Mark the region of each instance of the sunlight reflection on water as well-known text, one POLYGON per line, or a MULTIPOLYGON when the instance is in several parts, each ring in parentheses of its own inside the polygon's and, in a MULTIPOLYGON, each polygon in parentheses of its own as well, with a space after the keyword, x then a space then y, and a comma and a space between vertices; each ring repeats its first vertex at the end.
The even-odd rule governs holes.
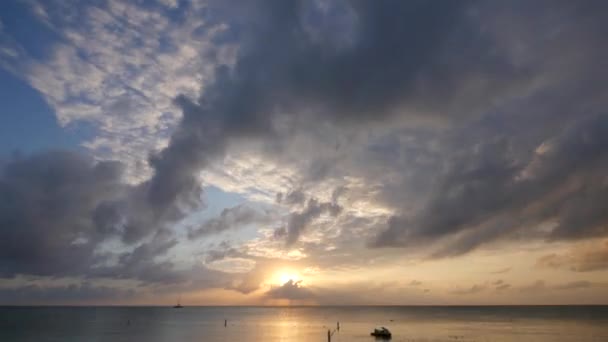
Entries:
POLYGON ((335 330, 336 322, 340 320, 341 329, 333 335, 332 342, 359 341, 375 341, 369 334, 373 327, 383 325, 389 327, 393 333, 393 341, 450 342, 494 341, 499 342, 530 341, 551 342, 572 341, 608 341, 608 307, 534 307, 528 308, 490 307, 319 307, 281 308, 243 307, 187 307, 183 309, 159 308, 74 307, 70 308, 0 308, 0 341, 150 341, 250 341, 254 342, 305 341, 327 341, 327 329, 335 330), (224 319, 228 319, 228 326, 224 328, 224 319))

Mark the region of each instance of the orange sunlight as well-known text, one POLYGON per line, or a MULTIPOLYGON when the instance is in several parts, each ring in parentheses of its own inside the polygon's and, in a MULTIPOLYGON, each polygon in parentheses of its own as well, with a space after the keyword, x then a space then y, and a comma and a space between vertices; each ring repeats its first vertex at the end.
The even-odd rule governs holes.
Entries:
POLYGON ((277 272, 276 272, 273 278, 272 283, 275 284, 282 285, 286 283, 290 280, 295 281, 293 282, 301 281, 302 279, 299 274, 298 272, 291 270, 282 270, 277 272))

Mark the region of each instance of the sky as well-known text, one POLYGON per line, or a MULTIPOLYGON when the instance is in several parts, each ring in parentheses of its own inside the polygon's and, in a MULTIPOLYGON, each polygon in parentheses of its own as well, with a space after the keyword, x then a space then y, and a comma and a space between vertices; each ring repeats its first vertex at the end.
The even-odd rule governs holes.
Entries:
POLYGON ((179 297, 183 305, 367 305, 608 304, 608 31, 608 9, 605 1, 418 1, 310 0, 306 1, 136 0, 7 0, 0 3, 0 305, 173 305, 179 297))

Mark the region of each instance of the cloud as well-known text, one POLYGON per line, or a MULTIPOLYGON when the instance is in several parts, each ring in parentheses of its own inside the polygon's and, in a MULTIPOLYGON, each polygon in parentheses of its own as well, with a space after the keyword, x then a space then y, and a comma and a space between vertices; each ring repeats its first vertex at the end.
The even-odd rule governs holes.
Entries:
POLYGON ((593 284, 588 281, 575 281, 568 283, 554 286, 554 289, 561 290, 586 289, 585 288, 590 288, 593 284))
POLYGON ((175 8, 179 6, 179 0, 158 0, 159 2, 160 3, 170 8, 175 8))
POLYGON ((302 189, 298 188, 288 192, 284 197, 282 192, 277 193, 277 197, 276 198, 278 203, 287 205, 291 206, 295 205, 299 205, 303 204, 306 200, 306 196, 302 189))
POLYGON ((507 290, 512 287, 510 286, 512 285, 508 284, 504 283, 506 284, 501 284, 496 286, 495 289, 497 291, 503 291, 507 290))
POLYGON ((231 208, 224 209, 221 213, 219 217, 208 220, 198 227, 188 230, 188 239, 196 239, 208 235, 220 233, 224 231, 240 228, 247 225, 256 224, 263 225, 272 223, 272 215, 268 212, 261 212, 242 204, 231 208))
MULTIPOLYGON (((419 253, 432 257, 452 257, 503 242, 574 241, 606 237, 608 217, 605 212, 608 121, 603 85, 607 75, 599 66, 606 58, 604 4, 559 2, 497 4, 469 1, 447 3, 336 1, 329 4, 276 1, 240 2, 238 7, 221 2, 161 1, 143 5, 110 0, 96 6, 68 6, 60 2, 38 3, 37 10, 60 39, 48 46, 48 55, 39 58, 12 40, 0 58, 2 65, 40 91, 65 127, 85 122, 94 126, 96 135, 84 144, 99 162, 78 155, 44 154, 5 163, 0 181, 0 260, 4 277, 20 274, 101 276, 138 279, 166 285, 198 280, 203 284, 252 293, 263 283, 262 262, 245 276, 180 265, 171 253, 180 241, 172 229, 185 215, 200 208, 203 181, 271 205, 287 210, 282 229, 261 228, 258 237, 241 245, 201 251, 208 264, 228 258, 307 258, 319 267, 348 266, 419 253), (202 279, 191 275, 200 270, 202 279)), ((204 241, 211 234, 266 220, 264 213, 239 205, 190 230, 190 237, 204 241)), ((603 255, 601 251, 553 261, 580 270, 604 269, 603 255)), ((463 294, 485 291, 487 284, 455 291, 463 294)), ((293 283, 285 292, 303 288, 293 283)))
POLYGON ((182 2, 179 19, 170 17, 169 12, 178 3, 164 0, 161 6, 151 2, 144 4, 127 3, 113 0, 97 4, 83 2, 70 4, 60 1, 27 1, 34 13, 45 13, 37 16, 45 24, 44 29, 53 32, 54 41, 44 42, 48 54, 39 57, 37 47, 14 43, 21 58, 4 59, 5 64, 19 77, 24 79, 40 92, 57 114, 58 122, 63 126, 76 127, 84 122, 95 128, 95 135, 85 142, 85 146, 99 158, 120 160, 127 165, 126 174, 131 182, 140 182, 149 177, 151 171, 147 166, 145 152, 158 150, 165 146, 171 130, 177 125, 181 114, 171 100, 180 93, 195 96, 206 83, 212 81, 214 65, 231 63, 233 44, 212 44, 215 37, 222 34, 223 26, 204 15, 205 6, 187 1, 182 2))
MULTIPOLYGON (((171 46, 182 43, 185 48, 169 56, 185 65, 179 75, 189 75, 201 54, 218 55, 225 44, 206 43, 234 41, 239 47, 232 61, 205 64, 208 73, 195 85, 169 92, 149 91, 144 82, 127 79, 123 83, 142 85, 112 98, 105 112, 129 112, 128 119, 137 125, 136 114, 153 98, 163 98, 164 110, 169 111, 171 94, 184 93, 174 101, 184 116, 178 124, 174 115, 156 133, 177 125, 165 150, 159 150, 150 158, 151 174, 146 196, 153 206, 163 208, 179 199, 194 198, 200 190, 199 171, 207 169, 243 142, 264 141, 280 162, 290 137, 300 133, 315 137, 321 125, 310 125, 317 120, 328 127, 327 134, 341 138, 341 134, 394 123, 401 129, 409 118, 429 117, 482 130, 481 136, 448 131, 448 139, 438 143, 455 148, 441 151, 436 157, 421 149, 415 161, 449 158, 432 193, 417 197, 429 199, 420 211, 413 216, 401 205, 372 245, 379 246, 398 246, 420 240, 435 240, 458 233, 451 245, 437 252, 437 257, 461 254, 504 236, 523 223, 499 218, 537 201, 560 185, 561 174, 547 174, 546 181, 537 179, 515 182, 533 163, 534 156, 522 152, 519 136, 495 134, 497 127, 470 122, 486 111, 532 93, 551 79, 557 63, 576 64, 578 73, 564 74, 565 79, 576 80, 598 76, 583 67, 602 55, 594 42, 600 17, 571 14, 562 35, 521 54, 512 43, 531 44, 529 36, 503 35, 508 17, 531 11, 541 16, 525 16, 532 32, 544 32, 552 14, 571 9, 567 3, 558 3, 545 15, 542 6, 530 8, 515 3, 505 12, 496 11, 501 6, 468 2, 437 5, 424 2, 394 3, 335 2, 330 11, 320 6, 268 2, 232 7, 212 0, 204 9, 214 17, 202 23, 188 15, 182 26, 165 17, 158 7, 142 8, 110 1, 108 8, 82 10, 91 21, 84 33, 71 31, 66 35, 75 46, 98 53, 84 59, 76 55, 72 46, 58 49, 56 70, 87 75, 77 82, 84 87, 81 92, 95 99, 103 98, 93 91, 109 74, 110 56, 103 46, 113 46, 112 51, 129 50, 138 39, 145 43, 133 60, 150 60, 165 66, 153 53, 162 48, 153 35, 166 36, 171 46), (133 30, 119 41, 103 28, 118 14, 124 14, 133 30), (587 38, 575 41, 590 60, 585 63, 568 54, 554 54, 552 50, 579 35, 587 38), (108 44, 89 45, 89 36, 102 37, 108 44), (204 27, 205 38, 196 40, 197 27, 204 27), (486 136, 499 136, 486 144, 475 144, 486 136), (195 50, 193 43, 205 46, 205 51, 195 50), (144 26, 155 29, 150 33, 140 28, 144 26), (323 27, 333 34, 321 34, 323 27), (192 98, 201 89, 200 98, 192 98), (70 65, 62 69, 63 61, 70 65)), ((322 181, 353 165, 365 175, 369 166, 343 160, 356 157, 306 156, 312 159, 299 171, 303 179, 322 181)), ((567 238, 578 217, 594 217, 597 211, 581 200, 554 233, 554 238, 567 238), (595 213, 574 213, 584 207, 595 213)), ((393 205, 416 196, 403 190, 422 176, 384 186, 374 199, 390 198, 393 205)), ((414 144, 395 145, 399 137, 385 135, 383 144, 368 143, 377 157, 398 155, 414 144)), ((45 86, 41 77, 31 81, 56 104, 71 96, 53 91, 70 91, 64 86, 45 86)), ((136 64, 144 80, 150 73, 163 81, 159 83, 192 84, 188 81, 166 80, 156 73, 155 64, 136 64)), ((384 159, 380 168, 390 175, 405 173, 395 158, 384 159)), ((429 168, 442 165, 427 164, 420 170, 411 171, 435 177, 429 168)), ((288 235, 289 244, 299 237, 297 223, 288 235)), ((581 13, 601 13, 590 6, 580 6, 581 13)), ((550 160, 539 160, 536 164, 560 163, 556 155, 550 160)), ((334 141, 334 151, 351 147, 334 141)), ((530 134, 537 140, 544 132, 525 131, 530 134)), ((111 124, 125 124, 127 119, 115 120, 111 124)), ((563 148, 577 141, 565 139, 563 148)), ((121 72, 124 61, 119 61, 116 72, 121 72)), ((159 113, 153 123, 163 118, 159 113)))
POLYGON ((458 289, 450 291, 451 294, 460 295, 469 295, 476 294, 480 292, 485 291, 487 287, 487 285, 483 284, 475 284, 469 288, 463 289, 458 289))
MULTIPOLYGON (((572 165, 585 164, 598 175, 604 166, 603 158, 594 152, 603 149, 603 115, 590 115, 580 122, 571 121, 572 113, 562 114, 560 135, 554 137, 539 123, 519 132, 504 132, 491 116, 476 120, 481 113, 524 95, 536 94, 537 87, 550 80, 549 75, 555 71, 553 63, 541 64, 554 48, 573 36, 589 33, 589 39, 577 42, 582 50, 590 51, 588 65, 601 58, 601 51, 596 51, 596 28, 603 19, 597 16, 583 23, 583 16, 573 15, 566 34, 548 42, 534 54, 522 56, 513 55, 510 37, 500 40, 493 28, 482 34, 477 27, 485 18, 469 13, 493 13, 494 7, 468 3, 439 6, 422 2, 396 5, 354 3, 341 9, 351 25, 344 28, 351 39, 348 45, 337 47, 316 39, 302 17, 310 11, 319 18, 324 18, 319 9, 280 3, 267 3, 254 9, 245 5, 249 15, 239 19, 249 33, 240 37, 240 48, 234 66, 217 68, 215 82, 196 101, 182 96, 177 101, 184 115, 167 148, 151 159, 155 174, 149 183, 155 200, 170 202, 195 182, 197 173, 244 140, 267 142, 278 155, 285 146, 285 138, 308 129, 307 123, 319 120, 339 132, 337 126, 344 125, 355 131, 366 126, 421 116, 440 118, 448 122, 463 120, 463 130, 452 130, 442 142, 442 157, 447 158, 424 206, 413 215, 402 208, 387 221, 387 228, 370 243, 376 247, 419 245, 450 238, 433 256, 446 257, 465 253, 489 242, 514 236, 522 226, 536 226, 560 213, 559 224, 546 238, 560 239, 583 238, 604 235, 602 210, 597 207, 604 195, 603 188, 595 189, 592 203, 584 196, 572 203, 547 198, 565 186, 564 180, 584 176, 572 165), (549 139, 555 139, 554 147, 547 154, 535 153, 536 148, 549 139), (535 213, 519 214, 534 205, 542 206, 535 213), (475 51, 475 63, 471 63, 469 51, 475 51), (578 138, 584 135, 591 137, 588 142, 578 138), (423 38, 413 32, 427 32, 423 38), (565 155, 579 160, 566 160, 565 155)), ((323 156, 306 163, 303 179, 322 180, 332 176, 340 159, 323 156)), ((296 241, 315 210, 293 215, 291 228, 286 228, 288 245, 296 241)), ((563 55, 561 62, 577 64, 579 73, 562 76, 574 80, 590 80, 597 75, 581 66, 575 56, 563 55)), ((234 10, 217 4, 218 16, 234 14, 234 10)), ((511 118, 513 125, 524 125, 528 117, 523 115, 511 118)), ((554 10, 558 13, 569 8, 567 4, 561 4, 554 10)), ((535 120, 547 119, 551 106, 535 120)), ((595 14, 594 8, 582 6, 579 10, 595 14)), ((595 102, 594 91, 583 97, 595 102)), ((429 175, 429 168, 418 171, 429 175)), ((513 12, 524 9, 514 5, 513 12)))
POLYGON ((285 283, 281 286, 275 287, 266 292, 265 297, 272 299, 303 300, 313 298, 314 294, 310 290, 300 284, 303 281, 295 281, 290 279, 285 283))
POLYGON ((123 165, 118 162, 94 160, 77 152, 49 151, 22 157, 18 156, 2 162, 0 169, 0 278, 10 278, 20 275, 29 275, 54 277, 77 276, 96 278, 135 279, 151 283, 174 283, 183 282, 192 277, 185 270, 177 271, 174 263, 163 258, 177 243, 173 233, 168 227, 183 217, 181 209, 175 206, 164 208, 164 212, 155 212, 141 195, 146 189, 146 184, 131 185, 122 178, 123 165))
MULTIPOLYGON (((445 85, 458 79, 458 84, 469 82, 454 71, 465 69, 481 73, 492 70, 504 77, 484 79, 489 84, 479 90, 499 88, 524 75, 496 57, 489 55, 491 48, 479 44, 475 64, 468 64, 467 48, 448 52, 451 58, 460 53, 462 58, 454 58, 458 63, 448 63, 445 44, 458 49, 458 44, 448 44, 451 40, 478 33, 467 23, 465 2, 439 6, 422 2, 402 4, 363 3, 344 4, 346 16, 353 15, 352 42, 338 49, 310 35, 309 26, 301 20, 312 11, 312 15, 323 18, 324 13, 315 7, 303 8, 294 3, 266 2, 254 6, 245 3, 238 10, 214 3, 210 5, 218 16, 232 16, 238 19, 247 35, 242 35, 239 52, 234 67, 219 66, 216 70, 215 82, 206 89, 197 101, 181 96, 176 101, 183 111, 183 118, 165 149, 150 159, 155 173, 150 181, 151 198, 162 203, 172 202, 182 192, 191 190, 199 172, 227 153, 229 147, 243 140, 280 140, 283 135, 298 129, 298 123, 319 119, 334 124, 347 123, 357 126, 362 123, 392 116, 392 112, 406 102, 422 108, 435 106, 435 97, 444 93, 436 79, 445 85), (235 16, 234 11, 247 13, 247 16, 235 16), (301 110, 304 103, 314 110, 301 110), (416 33, 426 31, 424 38, 416 33), (427 98, 423 94, 434 94, 427 98)), ((303 214, 317 212, 312 210, 293 217, 292 229, 288 228, 288 244, 293 243, 311 216, 303 214)), ((333 159, 312 161, 310 171, 313 179, 323 178, 331 168, 316 165, 331 165, 333 159)), ((479 94, 475 99, 483 103, 487 97, 479 94)), ((463 96, 451 98, 445 102, 458 102, 463 96)))
POLYGON ((505 282, 504 280, 500 279, 499 280, 493 281, 490 285, 494 287, 495 291, 503 291, 507 290, 511 288, 511 285, 505 282))
POLYGON ((230 273, 234 273, 241 274, 246 273, 250 271, 254 268, 256 263, 254 260, 242 258, 234 258, 228 257, 212 262, 207 262, 206 267, 211 269, 215 269, 223 272, 230 273))
POLYGON ((269 277, 271 272, 281 265, 277 260, 258 258, 253 269, 234 280, 229 285, 225 286, 226 289, 233 290, 245 294, 249 294, 259 290, 269 277))
POLYGON ((536 265, 541 268, 568 269, 577 272, 587 272, 608 269, 608 242, 603 240, 603 243, 590 244, 586 244, 578 248, 574 248, 571 253, 563 254, 557 254, 555 253, 542 256, 537 261, 536 265))
POLYGON ((297 241, 299 237, 312 221, 317 218, 326 213, 333 217, 337 216, 342 211, 342 207, 334 203, 324 202, 320 203, 315 198, 309 199, 305 208, 301 212, 297 212, 290 214, 288 221, 286 233, 286 241, 287 245, 291 245, 297 241))
POLYGON ((494 274, 502 274, 507 273, 511 271, 512 267, 507 267, 505 268, 504 268, 489 272, 489 273, 494 274))
POLYGON ((96 223, 92 214, 106 202, 115 200, 124 189, 121 179, 121 165, 113 162, 102 162, 96 163, 80 154, 67 152, 50 152, 29 157, 10 160, 3 164, 0 173, 0 265, 0 276, 9 277, 18 274, 31 274, 56 276, 86 272, 91 265, 97 262, 97 257, 94 253, 95 246, 110 234, 121 234, 96 223))
POLYGON ((221 260, 227 257, 239 257, 244 255, 231 245, 228 241, 223 241, 215 246, 209 246, 205 251, 205 262, 211 263, 212 262, 221 260))
POLYGON ((157 261, 157 257, 164 255, 177 244, 177 240, 173 238, 170 232, 163 230, 159 230, 151 241, 143 243, 139 245, 131 251, 118 254, 118 264, 107 267, 101 266, 92 269, 91 273, 96 276, 126 279, 138 279, 146 282, 155 283, 176 283, 186 280, 186 275, 182 272, 176 271, 172 262, 168 261, 157 261))
MULTIPOLYGON (((574 123, 552 140, 550 149, 543 153, 535 152, 522 159, 518 157, 513 140, 501 138, 477 147, 456 159, 425 208, 411 218, 395 216, 389 221, 388 228, 373 241, 376 246, 391 246, 410 245, 452 236, 453 241, 438 252, 438 256, 465 253, 484 243, 515 233, 523 226, 534 226, 552 219, 559 224, 543 236, 548 239, 577 239, 604 236, 608 218, 600 208, 607 191, 602 181, 602 175, 608 161, 601 152, 607 147, 605 139, 608 120, 606 115, 595 115, 574 123)), ((530 228, 529 235, 534 236, 534 230, 530 228)))
POLYGON ((606 284, 602 283, 596 283, 585 280, 581 280, 571 281, 566 283, 562 283, 551 285, 542 280, 539 280, 531 284, 519 288, 520 292, 537 293, 541 292, 548 293, 554 291, 562 292, 579 290, 592 289, 600 289, 606 287, 606 284))
POLYGON ((562 256, 555 254, 549 254, 541 257, 537 260, 537 266, 544 268, 559 268, 563 266, 571 260, 566 256, 562 256))

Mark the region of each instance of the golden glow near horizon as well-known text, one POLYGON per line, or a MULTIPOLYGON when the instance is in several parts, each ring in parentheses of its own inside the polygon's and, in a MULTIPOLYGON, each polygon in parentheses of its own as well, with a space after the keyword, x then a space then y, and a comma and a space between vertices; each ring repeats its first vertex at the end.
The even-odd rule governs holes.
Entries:
POLYGON ((281 270, 275 273, 274 277, 272 282, 273 284, 282 285, 286 283, 291 280, 294 282, 302 281, 302 279, 298 272, 292 270, 284 269, 286 270, 281 270))

